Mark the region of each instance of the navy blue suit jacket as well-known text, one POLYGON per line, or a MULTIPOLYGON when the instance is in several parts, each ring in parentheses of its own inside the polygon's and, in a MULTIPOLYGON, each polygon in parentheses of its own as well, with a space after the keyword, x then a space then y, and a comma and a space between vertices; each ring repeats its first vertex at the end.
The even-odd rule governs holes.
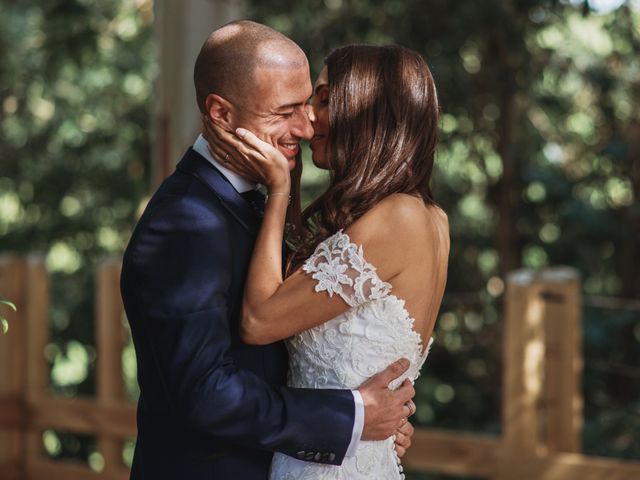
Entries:
POLYGON ((136 350, 140 396, 137 415, 138 433, 131 476, 135 480, 188 479, 225 479, 266 480, 273 451, 316 462, 341 464, 351 439, 355 408, 350 391, 294 389, 285 387, 287 360, 286 350, 281 342, 265 346, 248 346, 239 339, 239 321, 244 283, 260 219, 249 205, 215 167, 190 148, 173 174, 167 178, 152 198, 135 229, 123 259, 121 291, 136 350))

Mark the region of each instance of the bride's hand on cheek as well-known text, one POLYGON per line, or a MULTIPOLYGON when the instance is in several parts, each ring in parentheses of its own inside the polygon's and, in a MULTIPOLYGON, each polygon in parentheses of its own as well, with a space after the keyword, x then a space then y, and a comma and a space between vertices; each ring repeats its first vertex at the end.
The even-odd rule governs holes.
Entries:
POLYGON ((202 115, 203 135, 208 144, 208 149, 211 155, 226 168, 246 179, 261 183, 263 180, 260 172, 256 170, 251 161, 247 158, 237 149, 238 137, 233 133, 216 124, 207 116, 202 115))
POLYGON ((237 128, 236 135, 239 141, 236 145, 238 152, 255 167, 256 171, 260 173, 261 177, 260 183, 265 185, 269 193, 289 193, 291 186, 291 175, 289 168, 287 159, 277 148, 270 144, 261 140, 253 133, 243 128, 237 128))
POLYGON ((207 141, 210 153, 226 167, 243 177, 265 185, 271 193, 278 192, 289 193, 291 180, 286 157, 276 148, 268 143, 261 140, 248 130, 240 128, 234 133, 228 131, 212 122, 208 116, 203 116, 204 136, 207 141))

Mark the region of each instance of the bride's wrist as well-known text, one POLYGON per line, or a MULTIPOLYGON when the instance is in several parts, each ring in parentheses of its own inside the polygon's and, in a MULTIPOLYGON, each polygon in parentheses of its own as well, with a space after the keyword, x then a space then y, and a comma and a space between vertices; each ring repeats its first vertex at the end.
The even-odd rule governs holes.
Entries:
POLYGON ((268 183, 266 184, 267 194, 284 194, 289 195, 291 188, 291 183, 288 178, 285 181, 281 180, 277 182, 268 183))
POLYGON ((270 197, 278 198, 282 198, 287 200, 287 204, 291 204, 291 196, 289 192, 281 192, 276 191, 272 192, 268 192, 266 196, 266 200, 264 201, 268 202, 272 198, 270 197))

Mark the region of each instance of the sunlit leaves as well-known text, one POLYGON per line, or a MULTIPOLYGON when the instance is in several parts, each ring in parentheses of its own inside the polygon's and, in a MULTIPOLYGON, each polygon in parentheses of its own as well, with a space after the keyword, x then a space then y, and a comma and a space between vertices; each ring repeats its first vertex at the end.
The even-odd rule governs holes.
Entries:
MULTIPOLYGON (((14 303, 7 299, 1 296, 0 297, 0 306, 5 306, 11 309, 15 312, 17 309, 14 303)), ((0 323, 3 333, 7 333, 9 326, 8 321, 4 316, 0 314, 0 323)))
POLYGON ((15 304, 6 298, 0 296, 0 303, 1 305, 5 305, 12 309, 13 311, 17 311, 15 304))
POLYGON ((150 128, 149 105, 154 62, 150 32, 151 2, 114 0, 109 2, 23 2, 3 8, 5 54, 0 72, 1 89, 0 143, 3 153, 0 166, 3 175, 17 182, 0 189, 0 231, 5 249, 38 249, 49 253, 49 265, 58 271, 71 271, 82 263, 87 254, 96 259, 100 251, 112 252, 121 247, 126 233, 136 215, 140 198, 147 188, 150 128), (97 237, 96 241, 75 243, 86 234, 97 237), (32 195, 23 195, 29 189, 32 195), (118 232, 115 240, 112 230, 118 232))
POLYGON ((87 377, 90 364, 95 358, 95 353, 84 345, 76 340, 71 340, 65 346, 64 351, 59 351, 55 356, 53 360, 53 367, 51 373, 51 377, 54 384, 63 387, 81 384, 87 377))

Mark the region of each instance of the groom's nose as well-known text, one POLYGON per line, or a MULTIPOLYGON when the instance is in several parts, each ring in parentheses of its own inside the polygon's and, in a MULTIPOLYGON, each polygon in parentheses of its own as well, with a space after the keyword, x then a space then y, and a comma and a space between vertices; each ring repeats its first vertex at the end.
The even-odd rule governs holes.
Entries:
POLYGON ((314 132, 306 107, 300 111, 292 118, 291 133, 295 136, 299 138, 303 138, 309 141, 313 136, 314 132))
POLYGON ((315 112, 312 104, 308 104, 304 106, 307 112, 307 115, 312 124, 316 121, 315 112))

